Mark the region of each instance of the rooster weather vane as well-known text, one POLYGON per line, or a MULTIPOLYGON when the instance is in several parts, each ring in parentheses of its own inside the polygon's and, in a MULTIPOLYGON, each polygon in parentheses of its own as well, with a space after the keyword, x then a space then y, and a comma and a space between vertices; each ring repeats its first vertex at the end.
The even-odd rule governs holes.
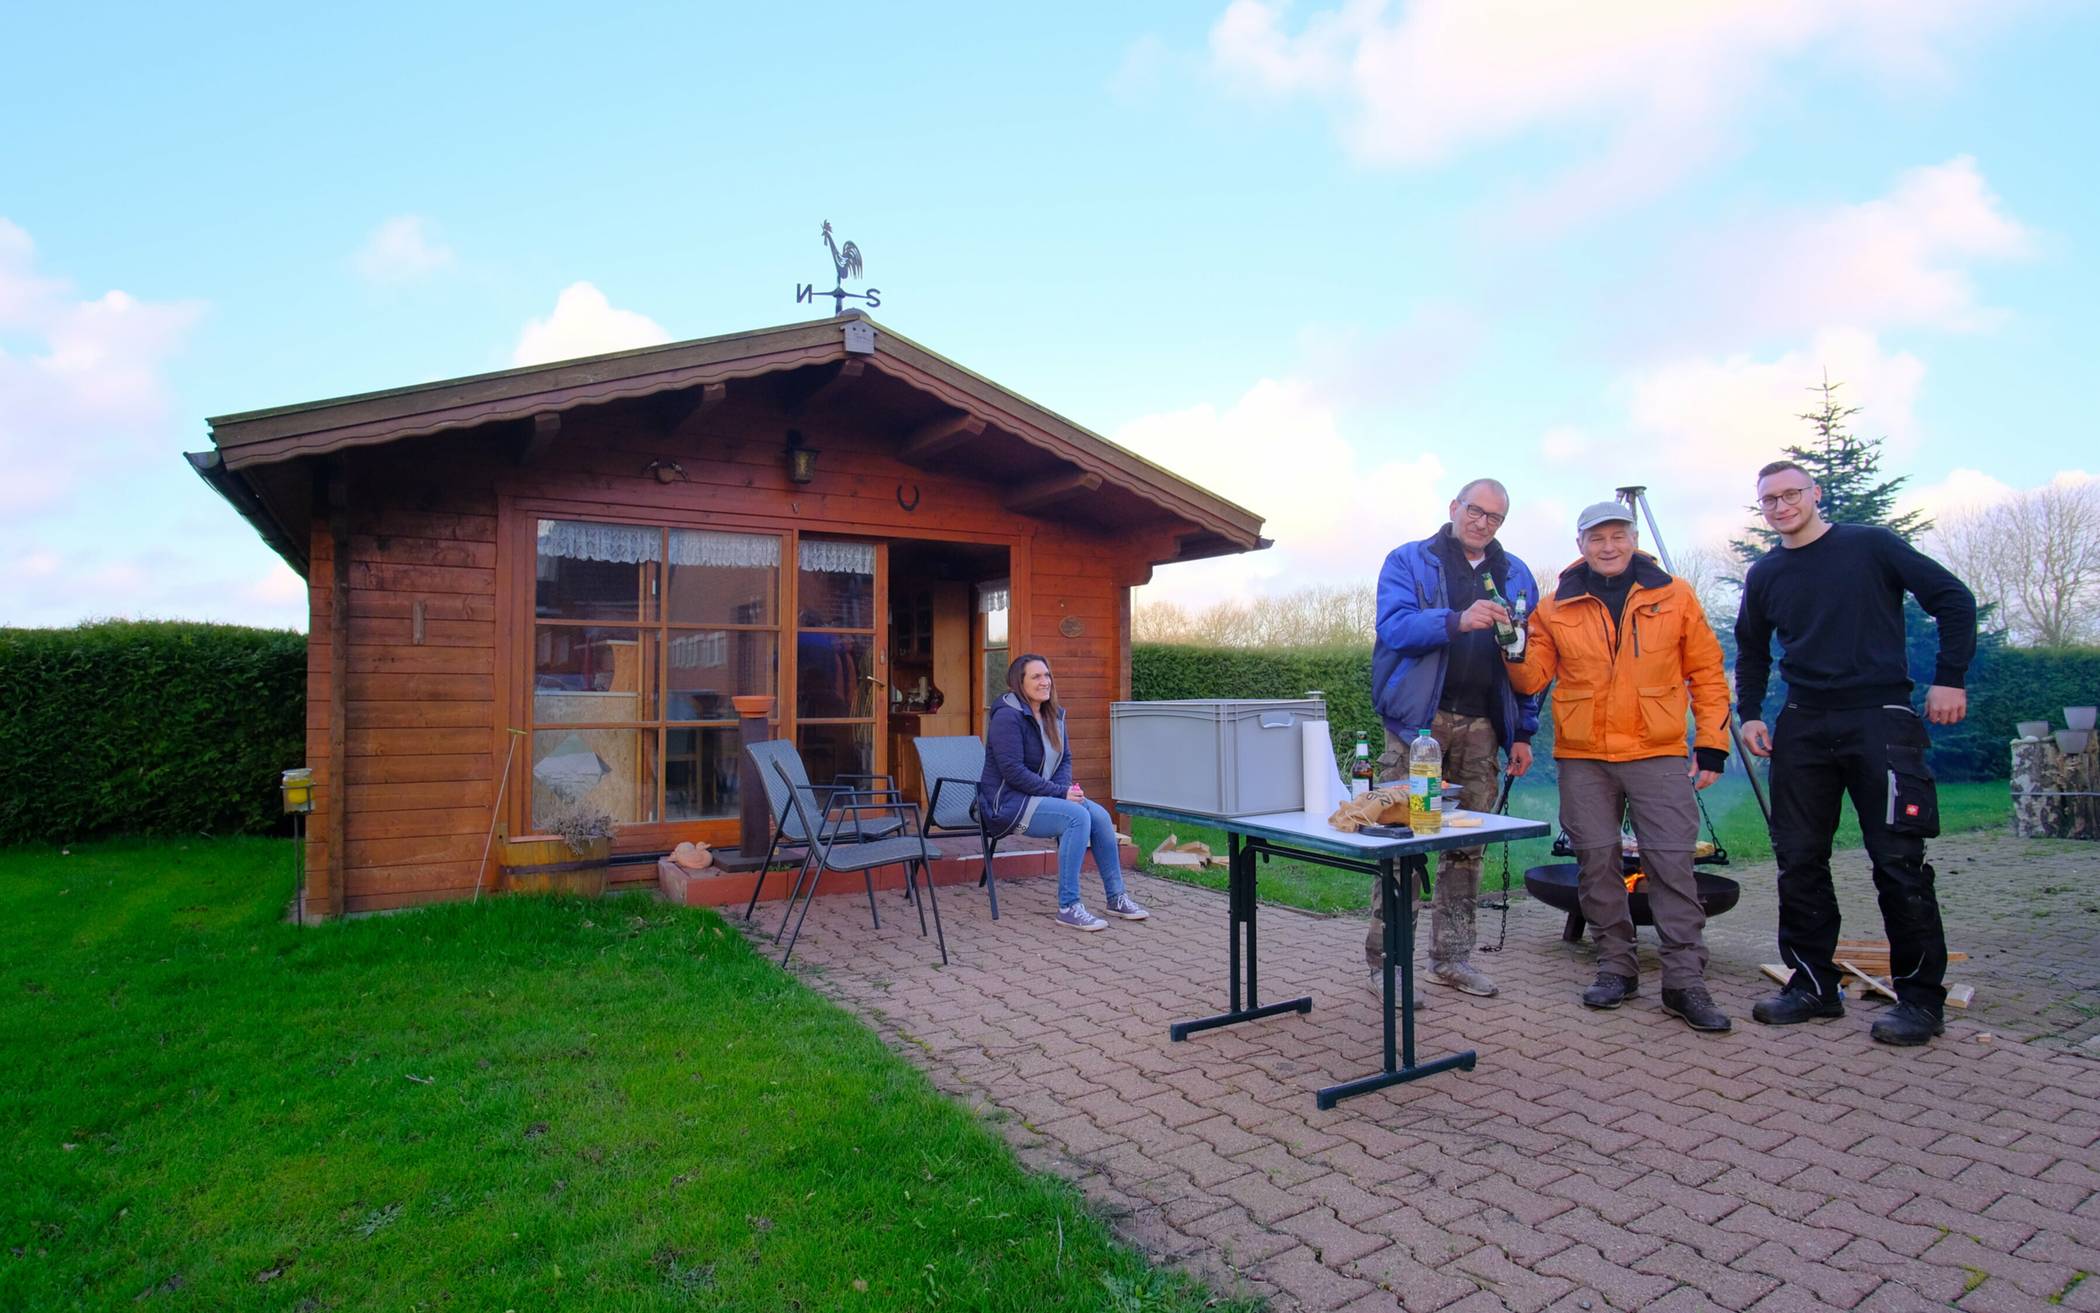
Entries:
POLYGON ((880 306, 880 290, 870 286, 863 294, 844 291, 843 284, 848 277, 862 278, 863 266, 861 251, 851 239, 841 246, 834 241, 832 225, 826 220, 822 225, 821 238, 829 251, 836 271, 836 286, 828 292, 818 292, 811 283, 796 284, 796 299, 798 304, 813 303, 815 297, 820 295, 833 297, 835 304, 834 315, 842 314, 845 299, 864 299, 869 309, 880 306))

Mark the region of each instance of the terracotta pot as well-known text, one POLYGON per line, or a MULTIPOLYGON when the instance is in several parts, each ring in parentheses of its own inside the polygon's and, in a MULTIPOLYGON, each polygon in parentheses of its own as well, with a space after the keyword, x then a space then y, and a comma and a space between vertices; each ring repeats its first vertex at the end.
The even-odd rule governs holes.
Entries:
POLYGON ((594 897, 604 894, 609 876, 610 838, 592 840, 580 852, 558 837, 505 839, 502 859, 506 888, 515 893, 561 894, 594 897))

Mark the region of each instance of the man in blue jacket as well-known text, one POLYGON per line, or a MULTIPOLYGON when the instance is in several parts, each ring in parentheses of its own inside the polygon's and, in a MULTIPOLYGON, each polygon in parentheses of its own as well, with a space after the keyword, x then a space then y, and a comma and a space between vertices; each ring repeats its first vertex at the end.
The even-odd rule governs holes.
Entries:
MULTIPOLYGON (((1371 696, 1385 726, 1385 750, 1380 760, 1380 780, 1405 779, 1410 745, 1425 726, 1442 749, 1444 781, 1462 786, 1461 806, 1483 812, 1495 806, 1506 752, 1508 775, 1521 777, 1532 764, 1531 740, 1538 726, 1539 696, 1519 697, 1511 688, 1492 627, 1510 616, 1504 605, 1488 599, 1485 581, 1491 578, 1497 595, 1512 605, 1521 597, 1526 611, 1535 610, 1540 599, 1530 569, 1495 540, 1508 512, 1508 491, 1492 478, 1468 482, 1449 505, 1449 521, 1428 538, 1399 546, 1387 556, 1379 578, 1371 696)), ((1428 980, 1471 994, 1491 997, 1498 985, 1471 963, 1482 861, 1480 848, 1442 853, 1433 895, 1428 980)), ((1364 952, 1375 983, 1382 969, 1383 899, 1380 887, 1364 952)))

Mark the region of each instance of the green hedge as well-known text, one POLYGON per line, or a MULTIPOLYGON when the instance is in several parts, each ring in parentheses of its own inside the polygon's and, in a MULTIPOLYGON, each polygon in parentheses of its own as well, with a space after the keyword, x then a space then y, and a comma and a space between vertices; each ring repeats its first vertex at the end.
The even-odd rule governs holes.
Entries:
POLYGON ((195 623, 115 621, 61 629, 0 629, 0 844, 69 841, 95 835, 260 832, 279 828, 278 774, 304 761, 305 635, 294 632, 195 623))
POLYGON ((1314 689, 1324 692, 1337 753, 1351 751, 1357 731, 1369 733, 1374 757, 1382 748, 1382 723, 1370 702, 1370 648, 1260 650, 1137 643, 1132 650, 1132 690, 1137 701, 1203 698, 1297 698, 1314 689))
MULTIPOLYGON (((1298 697, 1315 688, 1326 693, 1338 753, 1347 751, 1358 729, 1369 730, 1378 744, 1380 721, 1369 702, 1369 648, 1286 650, 1225 649, 1143 643, 1133 648, 1133 696, 1138 699, 1298 697)), ((2000 646, 1981 654, 1969 677, 1970 711, 1963 725, 1933 731, 1935 768, 1945 780, 2001 779, 2010 772, 2007 743, 2020 719, 2047 719, 2061 726, 2063 707, 2100 702, 2100 649, 2019 650, 2000 646)), ((1550 776, 1551 720, 1549 707, 1534 743, 1541 771, 1550 776)))
POLYGON ((2009 743, 2020 720, 2046 720, 2055 728, 2063 728, 2065 707, 2100 704, 2100 648, 2032 649, 2001 647, 1980 655, 1967 680, 1969 702, 1967 718, 1960 726, 1933 730, 1935 770, 1947 779, 2000 779, 2009 776, 2009 743))

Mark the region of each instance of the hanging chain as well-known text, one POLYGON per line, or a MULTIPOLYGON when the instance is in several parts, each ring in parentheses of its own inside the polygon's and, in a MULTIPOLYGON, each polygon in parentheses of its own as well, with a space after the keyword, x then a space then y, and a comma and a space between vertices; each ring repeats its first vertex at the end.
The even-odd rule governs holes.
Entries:
MULTIPOLYGON (((1506 941, 1512 886, 1510 844, 1505 842, 1500 844, 1501 874, 1500 901, 1485 905, 1499 910, 1500 924, 1496 943, 1492 946, 1479 946, 1477 951, 1488 953, 1503 951, 1506 941)), ((1515 777, 1505 774, 1495 811, 1496 815, 1506 815, 1510 795, 1515 777)))

